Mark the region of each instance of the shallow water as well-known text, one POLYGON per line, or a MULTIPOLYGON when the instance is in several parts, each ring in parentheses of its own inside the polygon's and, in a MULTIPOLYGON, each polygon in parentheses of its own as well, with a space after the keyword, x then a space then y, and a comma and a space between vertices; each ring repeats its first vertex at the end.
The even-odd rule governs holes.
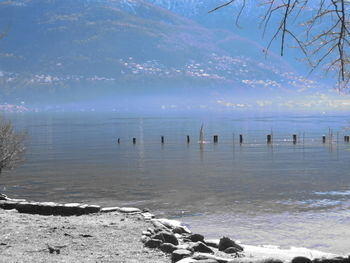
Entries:
POLYGON ((4 173, 2 177, 2 191, 11 196, 41 201, 46 200, 61 202, 89 202, 104 205, 130 205, 149 208, 160 215, 181 219, 195 230, 213 237, 229 235, 248 244, 270 244, 286 246, 302 246, 330 252, 350 253, 350 215, 348 211, 350 206, 350 144, 344 142, 343 136, 350 133, 347 128, 350 118, 342 116, 263 116, 217 115, 177 117, 173 116, 141 116, 106 113, 73 113, 8 115, 18 128, 28 128, 31 140, 26 162, 18 168, 4 173), (199 130, 203 123, 207 144, 198 144, 199 130), (333 129, 333 141, 323 144, 321 138, 323 134, 328 135, 329 129, 333 129), (273 131, 273 144, 267 145, 265 136, 273 131), (292 134, 298 134, 298 144, 292 144, 292 134), (219 135, 219 144, 212 143, 213 135, 219 135), (243 145, 239 143, 239 133, 244 135, 243 145), (165 144, 160 143, 160 135, 165 136, 165 144), (191 139, 190 145, 185 142, 187 134, 191 139), (136 146, 130 142, 134 136, 137 140, 136 146), (121 143, 117 144, 117 138, 121 138, 121 143))

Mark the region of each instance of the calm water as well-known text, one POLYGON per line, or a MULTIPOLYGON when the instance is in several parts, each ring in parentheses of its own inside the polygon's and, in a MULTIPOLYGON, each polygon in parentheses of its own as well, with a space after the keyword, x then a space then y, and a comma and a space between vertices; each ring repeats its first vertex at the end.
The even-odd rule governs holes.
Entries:
POLYGON ((11 196, 40 201, 47 200, 61 202, 88 202, 111 206, 126 205, 149 208, 158 214, 179 219, 188 224, 195 230, 212 237, 228 235, 247 244, 271 244, 285 246, 299 246, 339 253, 350 253, 350 144, 344 143, 343 135, 350 134, 348 129, 350 118, 342 116, 275 116, 266 117, 256 116, 208 116, 176 117, 172 116, 148 117, 116 114, 83 114, 28 114, 8 115, 19 128, 26 127, 32 137, 25 163, 17 169, 3 173, 0 190, 11 196), (210 143, 198 144, 199 129, 204 123, 205 138, 210 143), (329 129, 333 129, 333 143, 322 144, 321 136, 329 134, 329 129), (273 130, 273 145, 266 145, 266 135, 273 130), (294 146, 290 138, 293 133, 298 134, 298 143, 294 146), (215 134, 219 135, 219 144, 212 144, 212 138, 215 134), (239 134, 244 134, 244 143, 239 145, 239 134), (160 144, 160 135, 165 136, 165 144, 160 144), (132 136, 137 138, 136 146, 131 143, 132 136), (186 135, 191 137, 190 145, 186 143, 186 135), (117 138, 121 138, 121 144, 116 144, 117 138))

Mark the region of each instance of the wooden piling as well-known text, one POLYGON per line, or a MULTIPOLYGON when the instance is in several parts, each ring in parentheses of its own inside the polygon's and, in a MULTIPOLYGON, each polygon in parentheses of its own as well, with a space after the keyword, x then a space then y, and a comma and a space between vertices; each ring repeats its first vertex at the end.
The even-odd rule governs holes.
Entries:
POLYGON ((272 136, 273 135, 269 134, 267 136, 267 143, 270 144, 272 143, 272 136))
POLYGON ((292 138, 293 136, 293 144, 296 144, 297 142, 297 135, 295 134, 293 134, 292 138))
POLYGON ((187 144, 191 143, 190 142, 190 137, 191 136, 187 135, 187 144))
POLYGON ((213 138, 214 143, 218 143, 218 135, 214 135, 213 138))
POLYGON ((164 144, 164 136, 161 136, 161 144, 164 144))
POLYGON ((244 143, 243 142, 243 134, 240 134, 240 144, 244 143))
POLYGON ((133 144, 136 144, 136 138, 133 138, 132 140, 133 144))
POLYGON ((325 143, 326 143, 326 136, 324 134, 322 137, 322 142, 325 143))

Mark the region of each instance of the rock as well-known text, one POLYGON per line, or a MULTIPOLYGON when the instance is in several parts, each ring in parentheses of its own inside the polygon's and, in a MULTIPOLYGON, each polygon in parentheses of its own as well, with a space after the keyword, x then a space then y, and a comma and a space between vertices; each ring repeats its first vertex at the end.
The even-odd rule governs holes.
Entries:
POLYGON ((141 213, 141 210, 137 208, 129 207, 121 207, 123 208, 118 208, 117 211, 121 213, 132 214, 137 213, 141 213))
POLYGON ((186 258, 185 258, 177 262, 178 263, 197 263, 198 261, 192 258, 188 257, 186 258))
POLYGON ((156 233, 155 232, 154 229, 150 228, 147 228, 147 231, 151 233, 152 235, 156 233))
POLYGON ((174 234, 169 232, 163 231, 157 233, 151 238, 161 240, 165 243, 170 243, 174 245, 178 245, 179 243, 177 239, 174 234))
POLYGON ((163 242, 161 240, 155 239, 149 239, 149 240, 145 242, 145 246, 151 248, 158 248, 163 242))
POLYGON ((188 250, 178 249, 174 251, 173 250, 171 258, 172 262, 173 263, 177 262, 185 258, 187 258, 191 256, 193 254, 188 250))
POLYGON ((187 237, 187 238, 191 240, 192 242, 196 242, 200 241, 203 242, 204 240, 204 236, 199 234, 193 234, 187 237))
POLYGON ((173 230, 174 229, 177 227, 182 228, 185 234, 186 233, 191 234, 191 232, 186 226, 181 224, 182 223, 176 220, 164 219, 164 218, 162 219, 157 219, 158 223, 159 222, 169 229, 173 230))
POLYGON ((153 230, 156 232, 162 231, 163 230, 167 230, 167 227, 166 227, 161 223, 157 220, 156 219, 152 219, 151 222, 155 229, 153 230))
POLYGON ((337 257, 333 258, 325 258, 315 259, 311 262, 316 263, 350 263, 350 258, 348 257, 349 258, 341 257, 337 257))
POLYGON ((102 213, 106 213, 118 211, 119 208, 120 210, 120 207, 103 207, 105 208, 101 208, 100 212, 102 213))
POLYGON ((142 231, 142 235, 144 235, 149 237, 153 234, 148 231, 142 231))
POLYGON ((148 212, 145 212, 141 213, 141 214, 145 220, 150 220, 155 217, 155 215, 148 212))
POLYGON ((218 263, 220 262, 214 259, 201 259, 203 260, 198 260, 194 262, 201 263, 218 263))
POLYGON ((293 258, 291 262, 292 263, 312 263, 312 262, 309 258, 300 256, 293 258))
POLYGON ((149 239, 150 241, 150 237, 143 235, 141 237, 141 242, 144 243, 146 243, 149 239))
POLYGON ((188 234, 188 233, 184 227, 182 226, 176 226, 172 231, 174 232, 172 233, 183 234, 188 234))
POLYGON ((8 200, 8 198, 5 194, 1 194, 0 192, 0 200, 8 200))
POLYGON ((8 210, 15 209, 18 203, 18 202, 9 201, 1 200, 0 203, 0 208, 6 210, 8 210))
POLYGON ((234 247, 237 248, 241 253, 244 250, 243 247, 240 246, 234 242, 234 241, 227 237, 224 237, 220 239, 219 245, 218 247, 219 251, 226 251, 224 250, 230 247, 234 247))
POLYGON ((259 263, 283 263, 283 261, 279 259, 272 258, 268 258, 266 259, 262 259, 264 260, 259 261, 259 263))
POLYGON ((219 240, 209 240, 205 239, 204 242, 206 245, 214 248, 218 248, 219 246, 219 240))
POLYGON ((228 247, 230 248, 226 248, 224 251, 225 253, 230 254, 238 254, 236 253, 241 252, 238 248, 234 247, 228 247))
POLYGON ((37 213, 41 215, 52 215, 56 214, 56 208, 58 205, 57 203, 51 202, 43 202, 38 204, 37 213))
POLYGON ((245 262, 247 263, 254 262, 249 260, 247 261, 237 261, 237 259, 229 258, 225 258, 218 256, 210 254, 200 253, 196 253, 191 257, 194 259, 198 260, 202 260, 209 259, 218 261, 220 263, 226 263, 230 262, 235 263, 241 263, 245 262))
POLYGON ((78 203, 68 203, 61 206, 59 208, 59 215, 66 216, 78 215, 82 215, 83 213, 83 209, 82 204, 78 203))
POLYGON ((159 248, 159 249, 165 253, 171 253, 176 250, 177 250, 177 247, 174 245, 170 243, 164 243, 160 245, 159 248))
POLYGON ((101 207, 97 205, 88 205, 88 206, 84 208, 84 214, 98 213, 101 209, 101 207))
POLYGON ((179 234, 174 233, 176 234, 174 234, 175 236, 178 240, 183 238, 183 236, 179 234))
POLYGON ((214 251, 202 242, 200 241, 198 241, 198 242, 190 244, 189 248, 190 248, 191 251, 198 252, 214 254, 214 251))
POLYGON ((39 203, 33 202, 19 202, 16 206, 16 210, 20 213, 37 214, 39 205, 39 203))

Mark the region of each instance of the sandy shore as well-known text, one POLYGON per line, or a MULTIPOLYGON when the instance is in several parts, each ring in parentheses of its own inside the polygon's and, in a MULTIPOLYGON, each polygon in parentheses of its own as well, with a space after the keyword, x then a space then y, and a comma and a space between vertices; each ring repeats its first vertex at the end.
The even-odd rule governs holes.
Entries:
POLYGON ((77 216, 64 217, 58 216, 45 216, 25 214, 18 213, 16 210, 0 210, 0 262, 8 263, 15 262, 129 262, 153 262, 170 262, 170 259, 158 250, 146 249, 140 239, 141 232, 152 225, 142 219, 140 215, 125 215, 115 212, 104 214, 96 214, 77 216), (50 252, 48 246, 59 249, 59 254, 50 252))

